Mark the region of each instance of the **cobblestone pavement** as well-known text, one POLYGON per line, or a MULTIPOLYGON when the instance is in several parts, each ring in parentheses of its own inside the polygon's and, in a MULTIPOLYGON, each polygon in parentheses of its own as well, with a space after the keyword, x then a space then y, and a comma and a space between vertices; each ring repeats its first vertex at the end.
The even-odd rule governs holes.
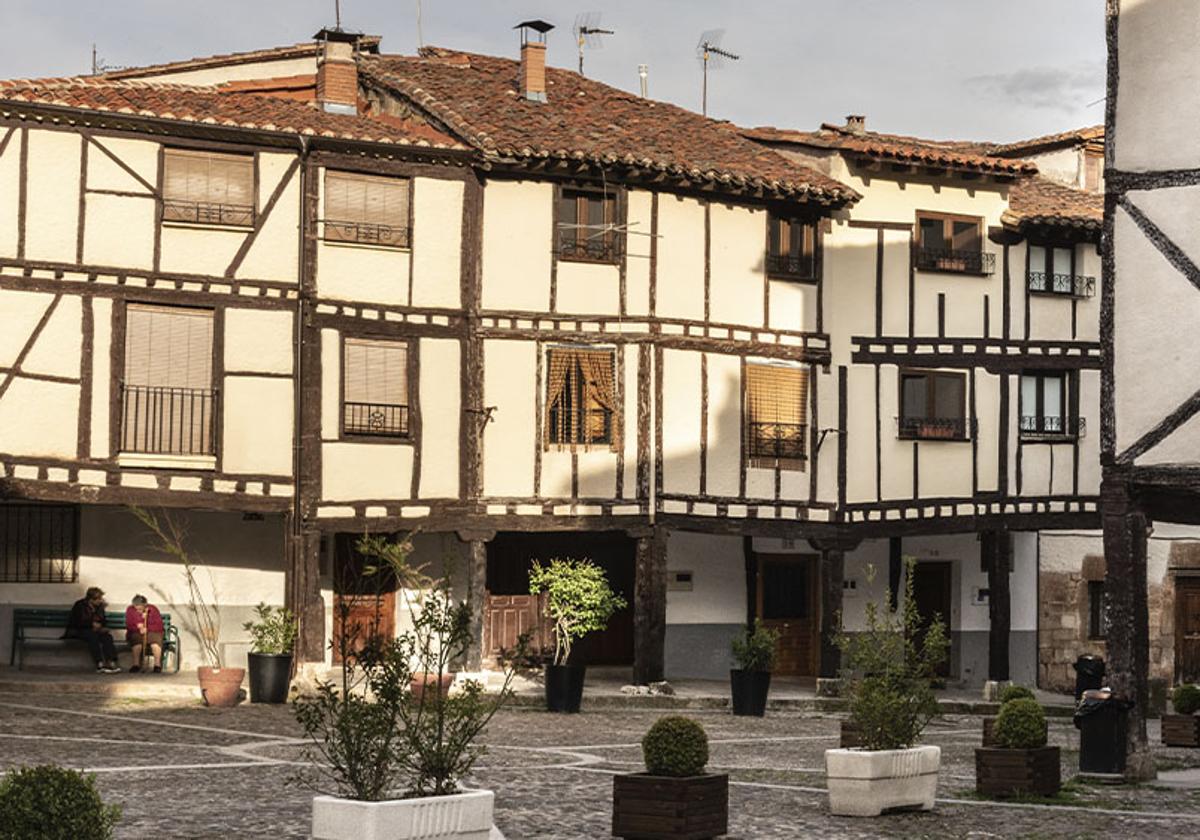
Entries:
MULTIPOLYGON (((105 797, 125 807, 117 835, 122 838, 305 837, 308 829, 311 792, 288 781, 300 767, 302 743, 288 708, 247 705, 227 710, 67 695, 0 694, 0 766, 53 762, 94 771, 105 797)), ((1106 787, 1069 782, 1056 802, 981 802, 974 795, 974 748, 979 742, 979 718, 949 717, 931 726, 923 740, 944 748, 938 806, 934 812, 897 814, 869 820, 830 817, 824 792, 823 751, 837 742, 837 717, 779 713, 760 720, 734 718, 723 712, 695 711, 710 737, 711 769, 730 773, 730 838, 772 840, 784 838, 991 838, 1085 838, 1125 834, 1141 838, 1200 836, 1200 791, 1136 786, 1106 787)), ((485 740, 490 748, 469 783, 496 791, 497 824, 510 840, 533 838, 604 838, 609 836, 612 773, 640 769, 640 737, 661 712, 634 710, 606 710, 561 717, 533 711, 510 711, 497 716, 485 740)), ((1064 779, 1071 779, 1077 760, 1077 736, 1069 721, 1051 720, 1051 742, 1063 748, 1064 779)), ((1157 764, 1164 770, 1200 766, 1200 751, 1157 749, 1157 764)))

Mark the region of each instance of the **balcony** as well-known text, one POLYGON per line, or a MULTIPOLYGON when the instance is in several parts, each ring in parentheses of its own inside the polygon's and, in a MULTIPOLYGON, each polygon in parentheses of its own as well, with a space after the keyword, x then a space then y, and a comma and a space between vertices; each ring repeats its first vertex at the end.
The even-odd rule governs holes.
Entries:
POLYGON ((1069 441, 1078 439, 1086 436, 1086 418, 1080 417, 1069 418, 1055 417, 1021 416, 1019 430, 1021 440, 1062 440, 1069 441))
POLYGON ((622 238, 611 232, 595 232, 585 228, 570 227, 559 232, 557 255, 562 260, 608 263, 618 263, 622 254, 622 238))
POLYGON ((756 460, 788 460, 797 461, 806 459, 806 446, 807 424, 749 422, 748 426, 747 457, 756 460))
POLYGON ((410 246, 410 230, 406 227, 397 227, 384 224, 322 219, 324 241, 351 243, 382 247, 406 248, 410 246))
POLYGON ((767 253, 765 261, 768 276, 787 279, 808 281, 816 279, 815 259, 811 256, 793 256, 785 254, 775 254, 767 253))
POLYGON ((1095 294, 1095 277, 1066 274, 1051 274, 1044 272, 1036 272, 1030 271, 1028 279, 1028 288, 1030 292, 1034 293, 1077 298, 1092 298, 1095 294))
POLYGON ((408 405, 355 402, 343 402, 343 434, 395 438, 408 438, 410 433, 409 410, 408 405))
POLYGON ((919 247, 915 249, 915 264, 917 269, 927 271, 938 271, 982 275, 991 275, 995 269, 995 255, 981 250, 961 250, 937 248, 919 247))
POLYGON ((163 221, 225 226, 249 227, 253 226, 255 219, 254 207, 246 205, 239 205, 171 199, 163 199, 163 221))
POLYGON ((215 431, 217 398, 217 389, 181 388, 122 384, 121 452, 165 456, 214 456, 216 451, 215 431))
POLYGON ((973 424, 965 418, 898 417, 898 436, 903 439, 926 440, 961 441, 969 440, 969 432, 973 432, 973 424))

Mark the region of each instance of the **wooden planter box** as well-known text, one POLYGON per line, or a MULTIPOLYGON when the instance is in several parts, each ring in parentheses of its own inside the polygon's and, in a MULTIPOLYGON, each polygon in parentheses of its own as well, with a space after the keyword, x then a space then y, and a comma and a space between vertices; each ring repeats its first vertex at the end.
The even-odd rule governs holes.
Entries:
POLYGON ((976 759, 977 792, 983 796, 1001 797, 1022 794, 1034 794, 1048 797, 1057 794, 1061 786, 1061 760, 1059 747, 1049 746, 1031 749, 975 748, 976 759))
POLYGON ((663 777, 640 773, 614 776, 612 835, 629 840, 706 840, 724 835, 728 829, 728 777, 725 773, 688 777, 663 777))
MULTIPOLYGON (((982 727, 983 731, 982 738, 982 746, 986 748, 995 748, 999 745, 995 742, 994 731, 996 717, 984 717, 982 727)), ((1048 739, 1048 721, 1045 725, 1046 736, 1048 739)))
POLYGON ((862 746, 860 731, 857 726, 848 720, 842 720, 840 726, 840 748, 845 749, 857 748, 862 746))
POLYGON ((1161 719, 1161 738, 1164 745, 1175 747, 1200 747, 1200 716, 1194 715, 1164 714, 1161 719))

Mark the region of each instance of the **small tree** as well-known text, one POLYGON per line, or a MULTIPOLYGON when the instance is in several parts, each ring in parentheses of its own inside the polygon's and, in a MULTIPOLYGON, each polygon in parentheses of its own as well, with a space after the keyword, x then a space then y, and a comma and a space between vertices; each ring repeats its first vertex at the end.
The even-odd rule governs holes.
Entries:
POLYGON ((10 768, 0 779, 0 840, 109 840, 122 813, 120 806, 104 804, 95 784, 95 776, 53 765, 10 768))
POLYGON ((553 558, 547 567, 535 561, 529 575, 529 592, 534 595, 547 593, 547 612, 554 623, 555 649, 553 664, 562 665, 568 660, 573 642, 592 632, 604 629, 613 614, 627 605, 625 599, 612 591, 604 571, 589 559, 553 558))
MULTIPOLYGON (((914 558, 906 557, 902 603, 895 609, 890 607, 890 592, 881 603, 866 604, 866 630, 852 633, 840 628, 834 640, 843 657, 842 675, 848 688, 850 717, 861 733, 862 744, 869 750, 891 750, 912 747, 931 720, 939 714, 932 684, 938 678, 937 670, 946 659, 949 646, 942 617, 936 616, 927 624, 923 624, 913 596, 914 558)), ((874 580, 874 568, 868 567, 867 580, 874 580)))
POLYGON ((255 608, 256 621, 246 621, 242 628, 250 633, 252 639, 251 648, 253 653, 275 655, 284 655, 292 653, 294 643, 298 630, 297 618, 287 607, 273 607, 261 601, 255 608))
POLYGON ((778 632, 763 625, 760 619, 756 619, 752 624, 747 624, 741 633, 734 637, 732 644, 732 654, 740 670, 759 672, 770 672, 774 666, 776 655, 776 647, 779 637, 778 632))

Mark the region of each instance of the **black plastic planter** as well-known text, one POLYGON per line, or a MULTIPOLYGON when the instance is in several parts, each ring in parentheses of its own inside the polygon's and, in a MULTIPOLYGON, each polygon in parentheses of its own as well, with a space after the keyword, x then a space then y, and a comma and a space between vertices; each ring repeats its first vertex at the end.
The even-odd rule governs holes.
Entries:
POLYGON ((283 703, 287 701, 293 657, 291 654, 274 654, 248 653, 250 699, 251 703, 283 703))
POLYGON ((735 669, 730 671, 733 714, 739 716, 764 716, 769 690, 771 675, 770 671, 750 671, 735 669))
POLYGON ((545 666, 544 676, 547 710, 553 712, 578 713, 580 710, 586 667, 578 665, 549 665, 545 666))

